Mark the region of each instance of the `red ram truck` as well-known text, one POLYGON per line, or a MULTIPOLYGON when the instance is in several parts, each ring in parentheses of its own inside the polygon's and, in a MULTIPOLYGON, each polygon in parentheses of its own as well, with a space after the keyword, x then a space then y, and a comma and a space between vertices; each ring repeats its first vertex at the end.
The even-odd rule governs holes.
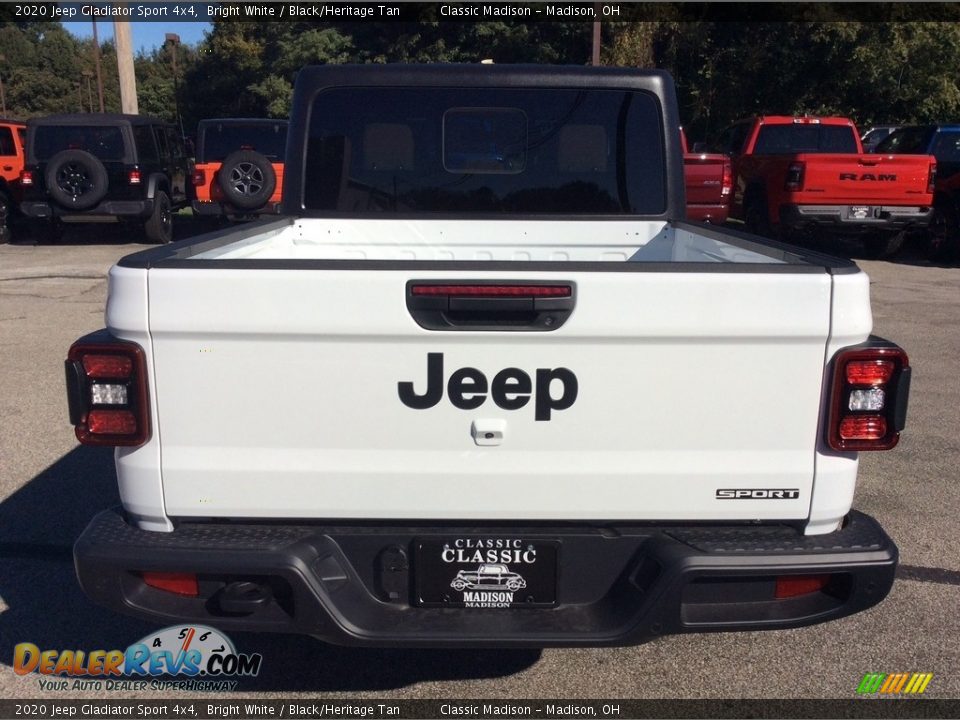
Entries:
POLYGON ((744 221, 749 230, 758 234, 787 239, 853 237, 863 241, 865 254, 875 257, 890 256, 900 249, 908 232, 926 228, 932 217, 936 159, 928 155, 885 155, 864 153, 855 125, 849 118, 765 116, 743 120, 727 128, 719 138, 719 149, 732 158, 734 185, 730 216, 744 221))
POLYGON ((25 123, 0 118, 0 243, 8 242, 11 238, 9 223, 20 197, 20 175, 24 167, 25 123))
POLYGON ((681 128, 681 146, 683 154, 687 220, 721 224, 727 221, 732 191, 732 167, 730 158, 722 154, 710 154, 690 151, 685 131, 681 128))

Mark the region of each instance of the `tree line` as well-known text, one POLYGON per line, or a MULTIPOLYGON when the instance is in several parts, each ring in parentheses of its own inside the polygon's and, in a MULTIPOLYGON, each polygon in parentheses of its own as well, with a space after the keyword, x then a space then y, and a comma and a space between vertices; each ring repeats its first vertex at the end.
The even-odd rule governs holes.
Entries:
MULTIPOLYGON (((664 5, 660 19, 631 22, 602 22, 602 65, 664 68, 676 79, 681 116, 693 140, 713 137, 730 122, 751 114, 831 114, 851 117, 864 129, 870 125, 960 120, 960 77, 955 60, 960 56, 960 23, 838 20, 732 22, 671 17, 671 5, 664 5)), ((178 107, 188 135, 202 117, 284 117, 289 114, 294 80, 300 67, 313 64, 412 62, 466 62, 587 64, 590 56, 592 23, 580 21, 532 23, 495 21, 462 23, 425 21, 417 22, 259 23, 216 21, 198 46, 178 45, 176 79, 171 44, 137 55, 135 62, 140 112, 175 121, 178 107)), ((0 22, 0 74, 8 116, 23 118, 57 113, 98 111, 93 40, 75 38, 56 22, 0 22)), ((111 41, 100 45, 105 110, 118 113, 120 105, 115 48, 111 41)))

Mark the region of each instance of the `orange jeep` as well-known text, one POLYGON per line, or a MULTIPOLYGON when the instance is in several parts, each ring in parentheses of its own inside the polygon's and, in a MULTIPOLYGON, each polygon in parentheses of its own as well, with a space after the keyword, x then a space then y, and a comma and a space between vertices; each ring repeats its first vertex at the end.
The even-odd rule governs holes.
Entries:
POLYGON ((20 200, 20 176, 24 166, 25 156, 24 151, 26 130, 23 122, 0 119, 0 243, 8 242, 10 238, 9 220, 20 200))
POLYGON ((218 216, 238 219, 279 212, 283 174, 283 164, 288 124, 287 120, 255 119, 210 119, 199 122, 196 143, 196 161, 193 179, 195 198, 192 204, 195 213, 205 216, 218 216))

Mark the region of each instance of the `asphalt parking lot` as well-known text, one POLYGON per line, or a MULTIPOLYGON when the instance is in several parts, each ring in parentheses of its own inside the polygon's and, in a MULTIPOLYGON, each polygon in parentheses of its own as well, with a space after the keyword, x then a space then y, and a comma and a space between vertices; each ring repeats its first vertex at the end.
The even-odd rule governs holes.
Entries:
MULTIPOLYGON (((900 546, 902 567, 890 598, 870 611, 832 623, 791 631, 668 637, 636 648, 527 651, 430 651, 360 650, 331 647, 305 637, 232 634, 239 650, 264 654, 262 674, 241 684, 242 695, 413 698, 852 698, 865 672, 934 672, 927 697, 960 698, 960 331, 960 267, 937 267, 909 255, 894 262, 860 261, 871 277, 875 331, 901 344, 910 353, 914 377, 907 431, 896 451, 863 455, 856 507, 877 517, 900 546)), ((78 446, 66 418, 62 362, 71 341, 102 326, 106 289, 105 272, 118 258, 147 246, 127 242, 123 233, 80 228, 56 246, 0 245, 0 602, 0 696, 7 698, 63 697, 160 697, 158 692, 44 692, 36 675, 18 676, 12 670, 13 646, 28 641, 42 648, 121 649, 157 627, 115 615, 89 604, 72 576, 70 544, 95 512, 118 503, 111 451, 78 446)))

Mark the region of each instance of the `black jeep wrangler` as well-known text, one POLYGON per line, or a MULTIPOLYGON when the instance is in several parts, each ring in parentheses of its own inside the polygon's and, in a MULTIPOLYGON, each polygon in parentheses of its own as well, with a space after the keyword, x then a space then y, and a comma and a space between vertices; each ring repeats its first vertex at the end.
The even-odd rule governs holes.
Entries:
POLYGON ((21 210, 26 217, 44 220, 35 227, 43 239, 52 240, 58 238, 62 220, 102 221, 106 222, 127 221, 142 222, 147 239, 166 244, 173 239, 172 213, 188 204, 187 183, 191 169, 182 138, 174 125, 147 116, 112 114, 75 114, 45 117, 28 121, 26 165, 21 179, 23 195, 21 210))

